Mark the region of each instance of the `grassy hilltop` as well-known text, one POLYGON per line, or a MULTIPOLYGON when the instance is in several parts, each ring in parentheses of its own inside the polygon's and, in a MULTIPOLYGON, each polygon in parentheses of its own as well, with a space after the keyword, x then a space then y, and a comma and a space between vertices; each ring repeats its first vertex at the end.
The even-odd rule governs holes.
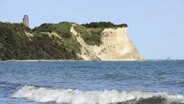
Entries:
POLYGON ((28 59, 68 59, 77 60, 81 59, 77 56, 77 53, 80 53, 80 45, 77 41, 75 37, 74 38, 70 32, 71 25, 73 24, 77 25, 74 28, 77 32, 81 34, 81 36, 87 44, 92 45, 100 45, 101 43, 101 33, 104 29, 105 28, 114 28, 122 26, 127 28, 126 24, 119 25, 115 25, 109 22, 94 22, 89 24, 85 24, 79 25, 75 23, 67 22, 63 22, 56 24, 49 23, 45 23, 33 29, 31 29, 27 27, 22 24, 14 23, 6 23, 0 22, 0 60, 8 60, 17 59, 21 60, 28 59))

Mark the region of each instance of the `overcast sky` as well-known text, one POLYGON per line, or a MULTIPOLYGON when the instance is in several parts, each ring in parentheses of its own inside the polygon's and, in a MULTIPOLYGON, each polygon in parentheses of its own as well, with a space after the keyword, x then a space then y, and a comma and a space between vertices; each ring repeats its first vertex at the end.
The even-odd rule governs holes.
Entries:
POLYGON ((78 23, 84 23, 100 21, 109 21, 117 24, 126 23, 128 24, 129 36, 136 46, 140 54, 146 59, 165 59, 168 57, 175 59, 184 59, 184 0, 123 0, 0 0, 0 21, 7 22, 21 22, 24 15, 27 14, 30 19, 30 27, 33 28, 43 23, 56 23, 64 21, 70 21, 78 23))

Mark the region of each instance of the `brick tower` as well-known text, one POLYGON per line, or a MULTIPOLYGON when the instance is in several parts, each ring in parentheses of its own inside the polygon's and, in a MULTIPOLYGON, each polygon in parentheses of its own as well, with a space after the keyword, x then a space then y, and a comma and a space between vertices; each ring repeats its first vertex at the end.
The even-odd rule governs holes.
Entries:
POLYGON ((29 27, 29 17, 26 15, 24 15, 23 20, 23 24, 28 27, 29 27))

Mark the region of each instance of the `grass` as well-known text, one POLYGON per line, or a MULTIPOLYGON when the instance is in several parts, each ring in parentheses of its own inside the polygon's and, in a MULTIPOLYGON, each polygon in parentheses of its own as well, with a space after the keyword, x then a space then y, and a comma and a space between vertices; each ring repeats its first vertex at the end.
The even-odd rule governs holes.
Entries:
POLYGON ((74 28, 80 35, 81 33, 81 36, 87 44, 92 45, 98 45, 98 47, 101 43, 101 32, 104 30, 101 28, 97 29, 93 28, 86 28, 83 26, 78 25, 74 26, 74 28))

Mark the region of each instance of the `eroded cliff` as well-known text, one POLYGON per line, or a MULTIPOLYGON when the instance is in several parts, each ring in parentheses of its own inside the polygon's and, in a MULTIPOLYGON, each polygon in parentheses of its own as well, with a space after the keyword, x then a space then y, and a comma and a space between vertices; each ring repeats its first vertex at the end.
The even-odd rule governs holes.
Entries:
POLYGON ((63 22, 56 24, 43 24, 40 26, 33 29, 30 29, 21 24, 4 23, 0 22, 0 60, 9 60, 16 59, 20 60, 31 59, 50 59, 73 60, 141 60, 141 57, 138 52, 136 48, 132 42, 128 37, 127 26, 126 24, 118 25, 113 24, 108 22, 104 22, 87 24, 80 25, 75 23, 67 22, 63 22))
POLYGON ((78 42, 80 43, 81 47, 81 53, 77 53, 79 54, 77 55, 85 60, 141 60, 141 57, 138 52, 136 48, 132 42, 128 37, 127 27, 109 28, 105 28, 101 33, 101 43, 99 46, 95 45, 89 45, 85 42, 81 36, 81 34, 77 32, 73 27, 77 25, 73 25, 70 30, 72 34, 76 37, 78 42))

